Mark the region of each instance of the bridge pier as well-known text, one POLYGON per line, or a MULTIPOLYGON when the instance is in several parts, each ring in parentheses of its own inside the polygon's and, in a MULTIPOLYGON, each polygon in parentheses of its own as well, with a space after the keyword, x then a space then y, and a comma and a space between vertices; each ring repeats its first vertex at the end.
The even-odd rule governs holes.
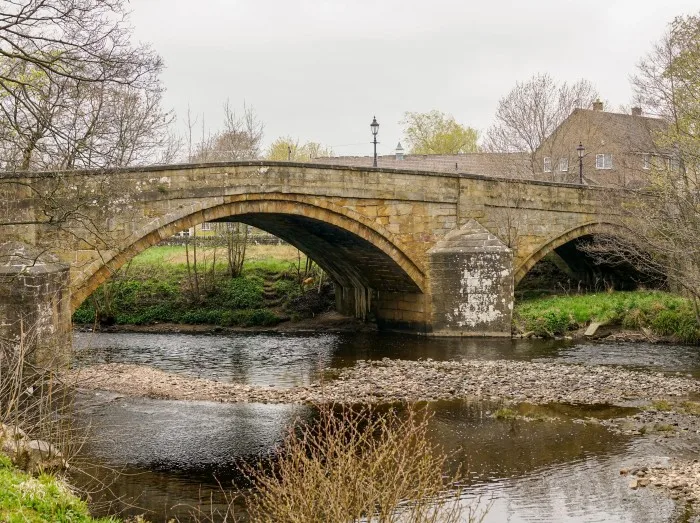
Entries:
POLYGON ((0 359, 8 351, 23 350, 27 361, 39 367, 48 368, 56 368, 67 361, 72 347, 72 341, 69 266, 58 263, 53 256, 40 253, 33 248, 19 242, 9 242, 0 246, 0 359))
POLYGON ((513 252, 495 236, 474 220, 470 220, 467 224, 450 232, 428 252, 429 285, 426 293, 376 291, 372 289, 336 286, 336 309, 343 314, 365 319, 369 313, 373 314, 380 329, 404 331, 435 336, 510 336, 514 298, 513 252))
POLYGON ((428 252, 431 303, 430 334, 437 336, 511 336, 512 313, 514 300, 513 252, 495 236, 474 220, 469 220, 465 225, 450 232, 428 252))

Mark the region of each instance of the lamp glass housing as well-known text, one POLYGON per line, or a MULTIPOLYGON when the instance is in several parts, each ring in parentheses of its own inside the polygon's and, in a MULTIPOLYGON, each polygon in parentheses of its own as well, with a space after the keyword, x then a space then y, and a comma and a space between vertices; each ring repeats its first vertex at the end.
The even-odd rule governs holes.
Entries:
POLYGON ((379 125, 376 119, 376 117, 374 117, 372 122, 370 126, 371 128, 372 133, 375 137, 378 133, 379 125))

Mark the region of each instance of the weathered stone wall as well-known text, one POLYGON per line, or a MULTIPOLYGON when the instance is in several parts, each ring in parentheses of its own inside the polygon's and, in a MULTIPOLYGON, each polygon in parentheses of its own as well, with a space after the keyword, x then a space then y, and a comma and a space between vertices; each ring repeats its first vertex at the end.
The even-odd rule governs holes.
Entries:
MULTIPOLYGON (((33 243, 54 253, 70 267, 72 303, 74 308, 114 271, 138 253, 181 230, 206 221, 244 221, 276 234, 317 260, 341 288, 338 307, 362 315, 372 312, 380 325, 423 332, 449 332, 446 311, 473 306, 477 288, 458 293, 464 272, 484 271, 489 263, 505 272, 510 255, 516 283, 537 260, 566 239, 615 224, 617 217, 607 189, 442 173, 269 162, 242 162, 238 163, 157 167, 99 173, 32 174, 15 180, 32 184, 34 196, 18 191, 12 209, 29 209, 35 223, 2 229, 5 237, 31 238, 33 243), (488 257, 462 253, 456 258, 429 251, 468 221, 475 220, 508 249, 488 257)), ((459 325, 459 334, 488 328, 490 332, 505 332, 503 325, 490 321, 467 328, 459 325)), ((502 297, 508 293, 508 275, 499 283, 494 279, 492 289, 502 297)))
POLYGON ((19 350, 20 346, 29 360, 38 366, 53 367, 66 362, 72 346, 69 267, 43 255, 38 255, 34 249, 18 243, 6 243, 0 246, 0 254, 4 262, 0 262, 0 339, 3 345, 2 350, 19 350))
POLYGON ((449 233, 429 251, 431 274, 431 289, 432 303, 431 332, 436 335, 459 336, 465 335, 510 336, 513 304, 513 291, 512 252, 498 238, 472 219, 463 226, 449 233))

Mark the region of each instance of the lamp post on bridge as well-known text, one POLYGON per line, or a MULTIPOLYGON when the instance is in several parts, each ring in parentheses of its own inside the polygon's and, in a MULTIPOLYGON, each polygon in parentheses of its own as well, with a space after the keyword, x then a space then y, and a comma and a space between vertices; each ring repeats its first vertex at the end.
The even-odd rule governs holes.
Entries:
POLYGON ((581 141, 579 145, 576 149, 578 154, 579 162, 579 184, 582 185, 583 183, 583 160, 585 148, 583 146, 581 141))
POLYGON ((373 167, 377 167, 377 137, 379 126, 375 116, 370 126, 373 137, 373 141, 374 149, 373 163, 373 167))

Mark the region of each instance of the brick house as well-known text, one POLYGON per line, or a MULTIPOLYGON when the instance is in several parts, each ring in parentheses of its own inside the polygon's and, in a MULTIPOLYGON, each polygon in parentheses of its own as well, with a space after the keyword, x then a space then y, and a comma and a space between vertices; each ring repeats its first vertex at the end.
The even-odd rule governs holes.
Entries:
MULTIPOLYGON (((666 124, 662 119, 644 116, 639 108, 633 108, 631 114, 607 112, 603 110, 603 103, 597 100, 591 109, 575 109, 539 147, 534 153, 499 153, 483 152, 448 155, 425 155, 405 154, 399 142, 395 154, 378 156, 378 167, 441 172, 463 173, 514 178, 523 178, 572 183, 579 183, 579 161, 577 149, 580 143, 584 148, 583 175, 585 184, 620 185, 628 186, 639 184, 645 171, 655 168, 665 168, 674 169, 675 165, 670 152, 659 150, 654 144, 655 134, 664 131, 666 124)), ((315 163, 361 167, 371 167, 373 158, 369 156, 340 156, 311 159, 315 163)))
POLYGON ((663 131, 666 125, 662 119, 643 116, 639 108, 633 108, 631 114, 604 112, 602 102, 598 101, 593 103, 593 109, 575 109, 540 146, 533 157, 534 177, 539 179, 575 183, 579 182, 579 161, 577 149, 580 143, 584 148, 583 167, 584 183, 608 185, 633 185, 643 179, 643 173, 654 167, 673 167, 669 154, 656 148, 654 144, 655 134, 663 131))

